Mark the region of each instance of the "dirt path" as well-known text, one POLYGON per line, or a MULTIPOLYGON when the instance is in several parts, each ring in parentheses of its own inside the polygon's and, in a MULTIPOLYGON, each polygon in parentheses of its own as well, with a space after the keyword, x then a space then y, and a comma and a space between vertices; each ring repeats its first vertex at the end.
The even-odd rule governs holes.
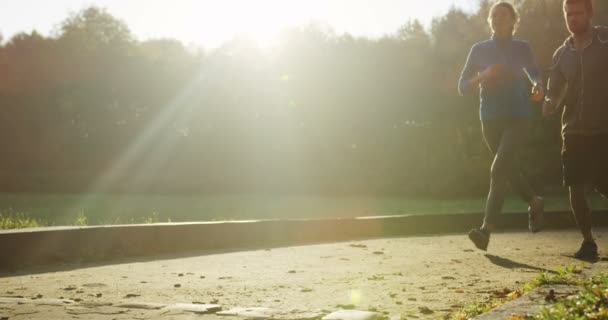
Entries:
MULTIPOLYGON (((157 303, 163 305, 179 303, 201 303, 221 305, 225 310, 235 307, 267 307, 284 312, 282 318, 302 318, 305 313, 325 314, 351 304, 358 310, 376 310, 396 318, 436 319, 469 303, 482 300, 498 289, 519 287, 543 271, 581 263, 565 256, 576 250, 580 241, 576 230, 536 233, 504 233, 493 236, 488 255, 474 249, 464 235, 383 239, 228 253, 209 253, 196 257, 171 259, 163 257, 147 262, 126 262, 112 265, 46 273, 40 271, 26 275, 4 275, 0 280, 0 297, 25 298, 35 303, 19 304, 10 299, 0 300, 0 318, 17 319, 182 319, 215 318, 217 315, 198 315, 187 312, 162 314, 158 310, 124 309, 119 312, 113 307, 120 303, 157 303), (70 303, 57 306, 42 306, 36 303, 47 299, 70 299, 70 303)), ((594 264, 585 264, 585 272, 597 272, 608 269, 608 262, 601 261, 594 264)), ((602 237, 608 230, 597 231, 600 250, 608 247, 608 239, 602 237)))

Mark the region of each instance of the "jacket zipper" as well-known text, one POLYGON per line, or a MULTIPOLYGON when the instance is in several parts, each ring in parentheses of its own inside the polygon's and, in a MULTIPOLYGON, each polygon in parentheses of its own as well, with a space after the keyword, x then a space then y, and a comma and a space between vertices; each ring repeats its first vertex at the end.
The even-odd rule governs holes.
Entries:
POLYGON ((583 119, 582 114, 583 116, 584 102, 584 87, 585 83, 584 70, 584 57, 583 59, 585 48, 582 48, 580 52, 580 57, 581 79, 580 93, 579 100, 579 111, 578 115, 579 129, 579 133, 582 134, 584 130, 583 129, 583 124, 582 126, 583 119))

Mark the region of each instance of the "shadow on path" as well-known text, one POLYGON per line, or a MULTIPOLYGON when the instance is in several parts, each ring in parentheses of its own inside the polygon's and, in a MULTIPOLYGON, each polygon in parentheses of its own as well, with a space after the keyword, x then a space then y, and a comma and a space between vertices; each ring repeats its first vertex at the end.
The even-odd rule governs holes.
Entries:
POLYGON ((533 266, 526 264, 518 262, 505 258, 489 254, 483 255, 492 263, 498 266, 509 269, 526 269, 540 272, 544 272, 553 274, 557 274, 557 272, 553 270, 549 270, 544 268, 533 266))
POLYGON ((589 263, 593 264, 601 261, 604 262, 608 261, 608 257, 600 257, 580 258, 575 257, 573 254, 562 254, 562 256, 589 263))

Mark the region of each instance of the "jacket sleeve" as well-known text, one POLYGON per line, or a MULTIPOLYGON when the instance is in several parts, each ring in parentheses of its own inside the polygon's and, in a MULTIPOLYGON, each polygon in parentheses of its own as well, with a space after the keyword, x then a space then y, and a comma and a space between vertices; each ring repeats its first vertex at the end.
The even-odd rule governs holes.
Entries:
POLYGON ((458 86, 458 91, 460 95, 464 95, 473 91, 469 82, 479 71, 477 66, 478 64, 478 46, 474 45, 471 49, 469 53, 463 69, 460 76, 458 86))
POLYGON ((531 81, 542 84, 542 77, 532 50, 529 44, 526 42, 524 49, 524 67, 529 76, 531 81))

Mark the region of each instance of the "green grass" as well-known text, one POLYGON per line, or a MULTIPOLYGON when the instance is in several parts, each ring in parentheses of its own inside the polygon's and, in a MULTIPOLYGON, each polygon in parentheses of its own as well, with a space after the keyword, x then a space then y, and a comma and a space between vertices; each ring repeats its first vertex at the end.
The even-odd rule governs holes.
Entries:
MULTIPOLYGON (((540 274, 533 280, 514 290, 504 289, 495 291, 493 295, 486 300, 479 302, 466 305, 458 311, 447 317, 450 320, 466 320, 487 312, 502 305, 507 302, 516 299, 541 286, 553 284, 562 284, 579 285, 583 283, 580 275, 584 265, 572 265, 567 267, 557 267, 555 273, 551 273, 545 272, 540 274)), ((546 318, 552 320, 563 319, 561 318, 546 318)), ((512 319, 521 319, 515 317, 512 319)))
POLYGON ((541 313, 533 319, 542 320, 557 320, 608 319, 608 274, 603 273, 598 276, 588 280, 583 283, 583 289, 576 295, 572 297, 561 299, 549 307, 545 307, 541 309, 541 313))
MULTIPOLYGON (((348 196, 339 197, 309 196, 245 195, 171 195, 57 194, 18 194, 0 193, 0 215, 11 221, 4 224, 10 227, 20 225, 31 226, 35 220, 39 225, 85 225, 141 223, 232 220, 304 218, 349 217, 384 215, 462 213, 481 212, 484 205, 484 198, 438 200, 427 198, 348 196), (19 217, 24 223, 12 221, 19 217)), ((546 200, 548 210, 568 210, 567 197, 553 197, 546 200)), ((526 205, 517 198, 508 198, 505 204, 505 212, 521 212, 526 210, 526 205)), ((608 202, 599 198, 592 198, 592 205, 596 208, 608 208, 608 202)))
POLYGON ((544 272, 540 274, 532 281, 528 283, 524 286, 524 290, 527 292, 544 285, 579 285, 583 283, 580 277, 576 276, 581 274, 583 265, 572 265, 564 268, 562 267, 556 267, 556 274, 544 272))
POLYGON ((29 217, 23 214, 12 214, 8 215, 0 214, 0 229, 14 229, 27 228, 40 227, 46 224, 34 219, 29 217))

